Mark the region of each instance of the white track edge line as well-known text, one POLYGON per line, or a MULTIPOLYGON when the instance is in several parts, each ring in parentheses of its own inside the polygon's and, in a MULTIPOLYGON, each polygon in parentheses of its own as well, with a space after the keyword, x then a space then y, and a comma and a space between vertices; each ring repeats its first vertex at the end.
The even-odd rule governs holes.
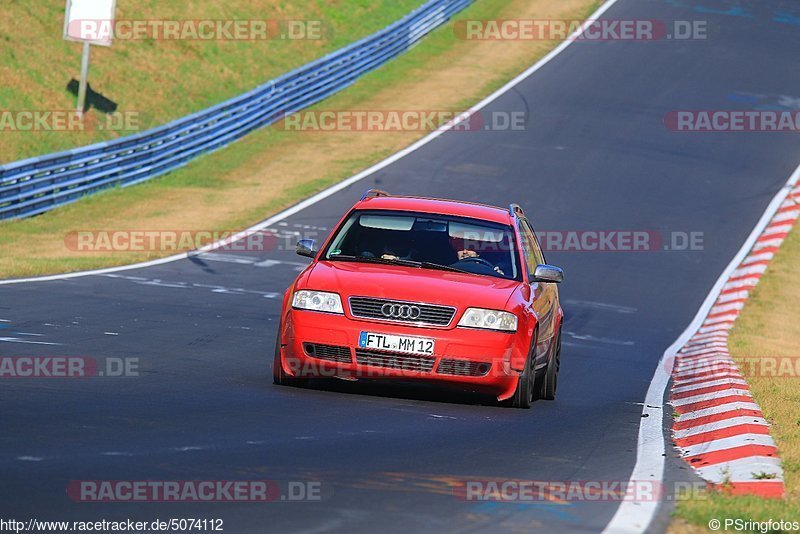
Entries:
MULTIPOLYGON (((664 352, 648 389, 640 423, 636 462, 630 480, 662 480, 665 466, 665 439, 670 439, 665 434, 663 427, 663 413, 666 403, 665 396, 676 354, 702 326, 705 319, 732 273, 740 266, 800 178, 800 166, 798 166, 781 189, 775 195, 758 222, 740 249, 717 280, 692 321, 674 343, 664 352)), ((622 502, 603 533, 634 532, 645 532, 658 509, 659 502, 622 502)))
MULTIPOLYGON (((575 41, 576 37, 582 32, 584 28, 579 28, 565 40, 525 71, 452 121, 393 155, 355 175, 324 190, 277 214, 247 229, 224 240, 215 242, 196 250, 150 261, 115 267, 53 275, 5 280, 0 280, 0 285, 53 281, 119 272, 157 266, 185 259, 203 252, 207 252, 237 241, 254 232, 262 230, 303 210, 390 165, 431 142, 457 125, 467 117, 487 106, 539 70, 575 41)), ((587 18, 595 20, 619 0, 608 0, 587 18)))

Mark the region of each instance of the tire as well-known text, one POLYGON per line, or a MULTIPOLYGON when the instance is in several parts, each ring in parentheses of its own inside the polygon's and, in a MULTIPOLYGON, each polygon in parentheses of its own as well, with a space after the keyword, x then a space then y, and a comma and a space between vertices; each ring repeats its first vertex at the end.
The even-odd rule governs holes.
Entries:
POLYGON ((561 332, 559 331, 556 343, 553 349, 553 353, 548 363, 539 394, 539 398, 546 400, 555 400, 557 387, 558 375, 560 368, 561 344, 561 332))
POLYGON ((291 377, 285 373, 282 365, 280 348, 281 332, 282 328, 280 326, 276 338, 273 366, 273 382, 275 385, 299 387, 303 387, 306 383, 306 379, 291 377))
POLYGON ((536 393, 538 389, 536 375, 534 368, 535 362, 534 354, 535 354, 536 341, 534 340, 532 347, 525 364, 525 368, 519 378, 517 386, 514 395, 510 400, 510 406, 515 408, 530 409, 537 397, 536 393))

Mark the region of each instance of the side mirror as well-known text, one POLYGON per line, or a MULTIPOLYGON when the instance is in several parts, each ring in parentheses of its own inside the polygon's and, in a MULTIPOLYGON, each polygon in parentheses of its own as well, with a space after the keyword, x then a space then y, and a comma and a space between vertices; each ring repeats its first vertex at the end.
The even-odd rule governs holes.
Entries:
POLYGON ((544 264, 540 264, 536 268, 533 274, 532 278, 534 282, 553 283, 559 283, 563 282, 564 276, 563 270, 558 267, 544 264))
POLYGON ((312 259, 316 256, 316 252, 313 250, 314 244, 314 240, 310 239, 304 239, 297 242, 296 248, 296 253, 301 256, 307 257, 312 259))

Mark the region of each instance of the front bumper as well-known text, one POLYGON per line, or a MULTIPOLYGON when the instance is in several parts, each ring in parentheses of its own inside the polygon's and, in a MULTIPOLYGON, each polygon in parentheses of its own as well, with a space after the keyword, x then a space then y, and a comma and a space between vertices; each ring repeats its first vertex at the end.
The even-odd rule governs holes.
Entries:
POLYGON ((515 334, 459 328, 446 329, 418 327, 380 321, 364 320, 338 315, 291 309, 284 318, 281 336, 281 360, 285 374, 296 377, 335 377, 349 379, 383 379, 434 382, 456 387, 465 390, 492 394, 502 400, 512 397, 520 374, 512 368, 511 363, 515 347, 515 334), (430 357, 361 349, 358 343, 361 332, 367 332, 430 338, 435 340, 434 356, 430 357))

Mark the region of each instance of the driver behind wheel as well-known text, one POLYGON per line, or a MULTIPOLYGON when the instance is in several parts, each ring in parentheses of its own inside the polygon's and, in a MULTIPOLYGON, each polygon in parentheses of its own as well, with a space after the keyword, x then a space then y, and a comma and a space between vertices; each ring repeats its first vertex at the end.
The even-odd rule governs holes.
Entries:
MULTIPOLYGON (((465 261, 469 261, 470 259, 481 260, 486 263, 491 264, 492 263, 482 258, 479 253, 475 250, 470 248, 463 248, 457 252, 458 260, 459 261, 452 265, 455 265, 460 262, 465 261)), ((492 265, 494 271, 501 275, 505 275, 504 271, 497 265, 492 265)))

